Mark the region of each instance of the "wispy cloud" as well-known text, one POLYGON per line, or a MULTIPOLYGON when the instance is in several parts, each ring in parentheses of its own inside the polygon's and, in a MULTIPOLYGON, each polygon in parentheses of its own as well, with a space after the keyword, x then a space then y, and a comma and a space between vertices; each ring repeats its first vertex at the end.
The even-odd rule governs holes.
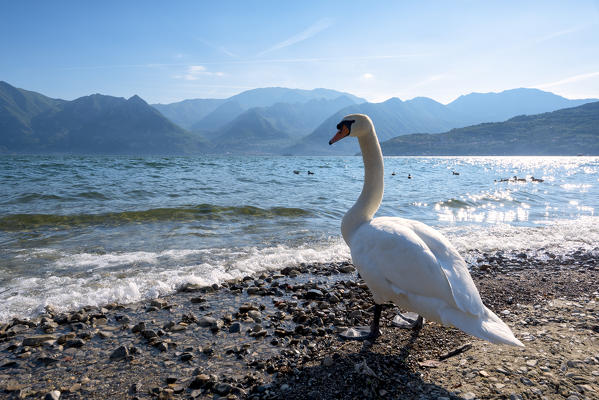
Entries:
POLYGON ((320 32, 328 28, 334 24, 334 20, 329 18, 325 18, 318 21, 303 31, 286 39, 263 51, 256 55, 259 57, 263 55, 292 45, 301 42, 310 38, 314 36, 320 32))
POLYGON ((230 51, 226 48, 224 46, 216 45, 202 38, 198 38, 196 39, 205 45, 226 55, 232 58, 237 58, 240 57, 236 54, 230 51))
POLYGON ((449 77, 449 75, 445 73, 440 73, 442 74, 437 74, 428 76, 428 77, 423 80, 418 82, 411 86, 411 89, 423 86, 425 86, 431 83, 443 80, 449 77))
POLYGON ((551 33, 544 36, 540 37, 533 42, 536 44, 541 43, 547 41, 563 36, 576 32, 580 31, 586 28, 589 25, 579 25, 581 26, 577 26, 562 30, 551 33))
POLYGON ((221 77, 225 75, 223 72, 212 72, 207 70, 205 66, 199 65, 192 65, 188 67, 186 73, 182 75, 177 75, 176 78, 184 79, 187 80, 192 81, 200 79, 203 76, 214 76, 221 77))
POLYGON ((576 75, 562 79, 557 81, 537 85, 534 87, 541 89, 545 89, 560 86, 567 84, 589 79, 595 77, 599 77, 599 71, 588 73, 576 75))
POLYGON ((374 77, 375 76, 371 73, 365 73, 360 77, 364 80, 372 80, 374 77))

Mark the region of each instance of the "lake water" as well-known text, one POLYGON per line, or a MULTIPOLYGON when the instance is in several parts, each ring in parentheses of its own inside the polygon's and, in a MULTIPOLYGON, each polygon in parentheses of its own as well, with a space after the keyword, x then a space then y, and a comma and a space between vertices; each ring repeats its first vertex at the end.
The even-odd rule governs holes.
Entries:
MULTIPOLYGON (((323 262, 349 260, 349 250, 340 237, 340 219, 358 196, 362 186, 363 170, 361 157, 131 157, 87 156, 0 156, 0 323, 16 316, 29 318, 41 312, 47 303, 63 310, 112 302, 131 302, 170 293, 186 282, 209 284, 268 269, 277 269, 303 262, 323 262)), ((547 250, 559 255, 581 249, 599 254, 599 157, 386 157, 385 162, 385 198, 377 216, 390 215, 416 219, 442 230, 466 257, 474 257, 478 252, 523 251, 539 257, 547 250), (527 181, 499 181, 517 175, 527 181), (531 175, 544 181, 531 182, 531 175)))

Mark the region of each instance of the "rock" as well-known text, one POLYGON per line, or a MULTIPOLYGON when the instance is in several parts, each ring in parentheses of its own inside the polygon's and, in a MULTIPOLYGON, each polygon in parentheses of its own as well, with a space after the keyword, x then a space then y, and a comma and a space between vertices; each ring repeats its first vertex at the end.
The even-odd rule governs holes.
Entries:
POLYGON ((219 395, 224 396, 230 393, 232 389, 231 385, 227 383, 218 383, 212 388, 213 392, 217 393, 219 395))
POLYGON ((340 299, 334 294, 331 294, 328 300, 331 304, 335 304, 339 303, 340 299))
POLYGON ((30 336, 23 339, 22 346, 24 346, 35 347, 40 346, 45 342, 53 340, 56 340, 56 336, 47 334, 45 335, 40 335, 30 336))
POLYGON ((213 317, 207 316, 203 316, 197 322, 199 326, 206 327, 210 327, 216 325, 216 319, 213 317))
POLYGON ((256 322, 260 322, 261 320, 261 315, 259 311, 255 310, 251 310, 246 314, 256 322))
POLYGON ((167 307, 167 301, 163 299, 153 299, 152 301, 151 299, 150 305, 159 309, 167 307))
POLYGON ((247 291, 248 295, 253 295, 259 293, 261 289, 258 287, 254 286, 246 288, 246 293, 247 291))
POLYGON ((44 400, 59 400, 61 395, 61 392, 57 390, 53 390, 45 395, 44 400))
POLYGON ((183 352, 185 353, 181 354, 180 359, 185 362, 186 361, 191 361, 193 358, 194 357, 192 353, 188 352, 183 352))
POLYGON ((168 376, 166 379, 166 383, 169 384, 175 384, 173 383, 177 382, 178 378, 175 376, 168 376))
POLYGON ((317 289, 311 289, 306 292, 304 296, 307 299, 319 299, 323 297, 323 292, 317 289))
POLYGON ((79 348, 85 345, 86 342, 82 339, 80 338, 76 338, 74 339, 68 340, 64 345, 65 348, 79 348))
POLYGON ((229 333, 236 333, 240 332, 241 328, 241 324, 239 322, 235 322, 231 324, 229 328, 229 333))
POLYGON ((132 331, 133 333, 142 332, 145 330, 146 330, 146 326, 145 322, 141 322, 132 327, 132 331))
POLYGON ((465 400, 473 400, 477 397, 476 396, 473 392, 467 392, 463 394, 462 397, 465 400))
POLYGON ((520 380, 522 383, 528 386, 534 386, 534 384, 530 379, 525 377, 521 377, 520 380))
POLYGON ((189 387, 191 389, 200 389, 208 385, 208 384, 211 380, 210 376, 209 376, 205 374, 199 374, 190 382, 189 387))
POLYGON ((535 359, 531 359, 526 361, 526 365, 530 367, 535 367, 537 364, 539 362, 535 359))
POLYGON ((141 333, 144 338, 148 339, 148 340, 153 338, 158 337, 158 335, 154 330, 146 329, 141 332, 141 333))
POLYGON ((120 360, 129 357, 129 352, 126 346, 121 346, 116 349, 113 352, 110 356, 111 361, 112 360, 120 360))
POLYGON ((248 303, 243 303, 239 308, 239 313, 244 314, 251 310, 258 310, 258 309, 255 305, 248 303))
POLYGON ((204 303, 207 300, 203 297, 199 296, 198 297, 194 297, 190 299, 190 302, 194 304, 204 303))

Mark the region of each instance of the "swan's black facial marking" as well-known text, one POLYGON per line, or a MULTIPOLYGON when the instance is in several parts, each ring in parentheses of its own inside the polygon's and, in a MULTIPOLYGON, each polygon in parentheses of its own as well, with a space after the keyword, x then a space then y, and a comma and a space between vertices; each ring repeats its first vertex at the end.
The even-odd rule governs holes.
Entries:
POLYGON ((354 120, 342 120, 337 126, 338 131, 334 137, 329 141, 329 145, 331 145, 336 142, 350 135, 351 129, 351 125, 356 121, 354 120))
POLYGON ((351 125, 356 121, 354 120, 342 120, 338 125, 337 123, 337 128, 338 130, 343 132, 345 135, 344 137, 349 135, 351 131, 351 125), (347 129, 347 134, 344 133, 343 127, 346 127, 347 129))

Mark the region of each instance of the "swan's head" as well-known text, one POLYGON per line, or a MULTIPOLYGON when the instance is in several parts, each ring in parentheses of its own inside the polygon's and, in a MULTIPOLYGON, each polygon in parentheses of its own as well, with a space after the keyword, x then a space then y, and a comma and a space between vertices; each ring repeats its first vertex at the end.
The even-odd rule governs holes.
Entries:
POLYGON ((329 142, 330 145, 348 136, 359 137, 369 134, 373 129, 373 124, 371 120, 367 115, 361 114, 351 114, 344 117, 337 125, 338 132, 335 135, 329 142))

